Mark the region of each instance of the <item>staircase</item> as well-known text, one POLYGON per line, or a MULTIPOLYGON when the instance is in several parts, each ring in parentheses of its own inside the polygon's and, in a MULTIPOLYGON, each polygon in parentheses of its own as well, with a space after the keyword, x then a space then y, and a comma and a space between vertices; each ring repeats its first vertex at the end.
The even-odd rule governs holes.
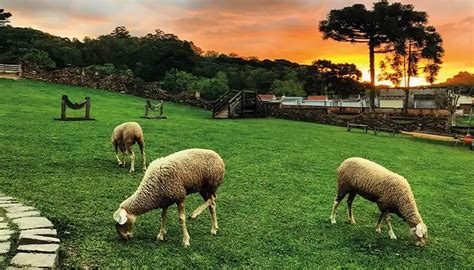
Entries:
POLYGON ((237 118, 260 117, 265 117, 266 115, 265 106, 255 91, 247 91, 243 90, 239 91, 235 90, 231 90, 223 94, 219 99, 215 101, 213 108, 213 118, 218 119, 237 118))

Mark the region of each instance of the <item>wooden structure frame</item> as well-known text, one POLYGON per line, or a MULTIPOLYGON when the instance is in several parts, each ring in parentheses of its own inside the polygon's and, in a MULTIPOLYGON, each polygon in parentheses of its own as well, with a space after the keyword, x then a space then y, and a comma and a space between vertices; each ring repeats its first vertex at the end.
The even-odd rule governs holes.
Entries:
POLYGON ((256 91, 249 91, 243 90, 239 91, 235 90, 230 90, 225 93, 218 99, 214 102, 213 107, 213 112, 212 116, 216 119, 233 118, 260 117, 266 117, 266 111, 265 106, 256 91))
POLYGON ((95 120, 95 119, 90 117, 90 108, 91 104, 90 101, 90 97, 85 97, 85 101, 81 103, 72 103, 69 99, 67 95, 63 95, 62 97, 61 104, 61 114, 60 118, 55 118, 55 120, 70 121, 95 120), (67 117, 66 115, 66 111, 67 107, 74 110, 78 110, 83 108, 84 106, 85 108, 85 116, 83 117, 67 117))
POLYGON ((151 100, 147 100, 145 106, 145 115, 142 117, 140 118, 153 119, 164 119, 168 118, 164 115, 163 116, 164 105, 163 100, 159 100, 161 101, 159 103, 155 105, 151 104, 151 100), (159 115, 155 116, 150 115, 150 112, 156 112, 159 111, 159 115))

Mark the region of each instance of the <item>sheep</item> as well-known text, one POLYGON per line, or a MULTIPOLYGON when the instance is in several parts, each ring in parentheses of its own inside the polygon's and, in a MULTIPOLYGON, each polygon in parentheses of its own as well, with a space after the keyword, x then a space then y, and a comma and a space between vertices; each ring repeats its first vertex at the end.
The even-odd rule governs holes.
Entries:
POLYGON ((337 193, 330 218, 332 224, 336 224, 336 214, 337 208, 346 194, 349 194, 347 201, 348 205, 348 219, 351 224, 355 224, 352 206, 352 202, 357 194, 372 202, 376 202, 381 212, 380 216, 376 225, 376 232, 381 233, 381 221, 384 220, 387 225, 390 239, 396 239, 390 220, 390 213, 395 213, 405 221, 410 226, 410 230, 417 238, 416 246, 425 246, 427 238, 427 227, 424 223, 420 215, 413 195, 409 184, 405 178, 388 170, 380 165, 368 160, 361 158, 354 157, 345 160, 338 168, 338 178, 337 193))
POLYGON ((217 189, 224 179, 225 166, 221 157, 215 152, 211 150, 201 149, 187 149, 153 161, 149 166, 140 184, 135 193, 122 202, 113 216, 116 223, 116 228, 117 232, 122 239, 129 240, 132 238, 133 225, 137 216, 158 208, 162 208, 160 230, 156 240, 164 241, 166 236, 166 231, 167 211, 168 207, 175 203, 177 204, 179 216, 179 222, 181 226, 183 235, 183 246, 188 247, 190 238, 186 227, 185 206, 185 199, 188 194, 199 192, 205 202, 194 211, 189 218, 194 219, 208 206, 211 216, 211 234, 216 236, 218 228, 216 213, 216 193, 217 189))
POLYGON ((146 169, 146 158, 144 150, 144 138, 142 130, 139 124, 135 122, 127 122, 117 126, 113 131, 111 138, 111 141, 114 147, 117 160, 119 166, 125 167, 125 154, 129 154, 131 158, 131 167, 130 172, 134 172, 135 156, 132 147, 133 144, 138 143, 140 150, 142 158, 143 167, 143 171, 147 170, 146 169), (118 155, 118 149, 122 153, 122 157, 123 161, 121 161, 118 155))

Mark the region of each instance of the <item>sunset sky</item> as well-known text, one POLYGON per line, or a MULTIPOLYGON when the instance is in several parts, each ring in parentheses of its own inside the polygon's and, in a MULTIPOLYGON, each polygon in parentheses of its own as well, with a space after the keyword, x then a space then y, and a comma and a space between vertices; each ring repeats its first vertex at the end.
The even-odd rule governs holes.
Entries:
MULTIPOLYGON (((174 33, 183 39, 192 41, 204 50, 213 50, 223 53, 236 53, 241 56, 255 56, 261 59, 286 59, 307 65, 316 59, 328 59, 338 63, 355 63, 363 73, 365 80, 369 80, 368 47, 362 44, 355 45, 323 39, 318 29, 318 22, 326 17, 330 9, 337 9, 357 3, 363 3, 370 9, 374 1, 324 0, 317 1, 249 0, 221 1, 203 0, 199 1, 179 0, 175 1, 167 0, 76 0, 72 1, 50 0, 0 0, 0 7, 13 14, 10 21, 13 26, 31 27, 56 35, 82 39, 86 36, 93 37, 111 32, 118 25, 125 25, 133 35, 143 35, 159 28, 166 32, 174 33)), ((413 4, 416 10, 425 11, 429 14, 429 24, 434 25, 444 40, 445 56, 438 82, 441 82, 461 71, 468 71, 474 74, 474 0, 402 0, 404 4, 413 4)), ((425 80, 421 79, 415 81, 416 85, 425 80)))

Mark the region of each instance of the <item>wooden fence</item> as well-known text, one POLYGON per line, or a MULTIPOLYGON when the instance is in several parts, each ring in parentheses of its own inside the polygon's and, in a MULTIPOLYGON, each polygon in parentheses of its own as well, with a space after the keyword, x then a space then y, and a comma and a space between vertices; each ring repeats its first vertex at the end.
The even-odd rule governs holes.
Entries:
POLYGON ((3 73, 15 73, 20 74, 21 72, 21 64, 0 64, 0 74, 3 73))

